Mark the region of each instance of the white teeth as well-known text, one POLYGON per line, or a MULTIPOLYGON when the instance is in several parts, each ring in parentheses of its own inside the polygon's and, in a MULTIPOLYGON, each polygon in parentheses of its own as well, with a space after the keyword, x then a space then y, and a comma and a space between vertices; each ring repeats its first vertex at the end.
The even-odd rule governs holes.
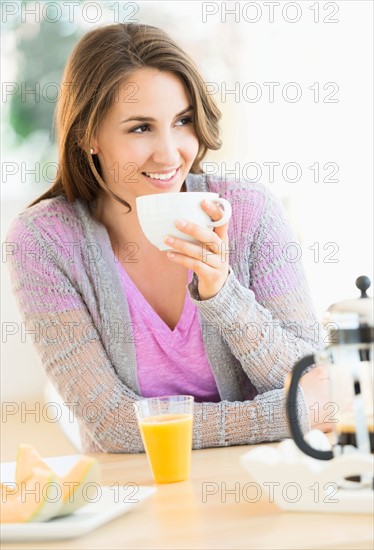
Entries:
POLYGON ((168 180, 169 179, 174 176, 177 170, 175 170, 171 172, 166 174, 150 173, 145 173, 146 175, 152 179, 168 180))

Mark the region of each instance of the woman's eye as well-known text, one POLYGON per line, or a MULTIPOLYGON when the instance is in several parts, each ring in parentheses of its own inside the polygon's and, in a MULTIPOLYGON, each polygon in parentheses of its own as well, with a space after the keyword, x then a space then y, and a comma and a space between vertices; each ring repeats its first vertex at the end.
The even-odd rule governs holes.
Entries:
POLYGON ((193 122, 192 117, 184 117, 178 120, 180 121, 177 121, 182 123, 181 125, 183 126, 193 122))
POLYGON ((130 133, 144 133, 143 130, 146 131, 148 128, 148 124, 144 124, 142 125, 137 127, 131 130, 130 133))

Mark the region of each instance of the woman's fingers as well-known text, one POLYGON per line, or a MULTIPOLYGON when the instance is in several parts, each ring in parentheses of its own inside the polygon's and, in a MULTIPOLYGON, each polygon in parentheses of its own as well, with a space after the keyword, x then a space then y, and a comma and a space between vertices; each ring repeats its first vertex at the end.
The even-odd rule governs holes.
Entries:
POLYGON ((209 228, 207 228, 186 220, 181 219, 176 222, 177 228, 184 233, 194 238, 194 239, 207 247, 214 248, 219 248, 220 242, 221 241, 218 235, 213 231, 209 228))
MULTIPOLYGON (((195 242, 186 241, 185 239, 176 237, 169 235, 165 238, 165 242, 174 249, 167 253, 170 260, 180 264, 189 269, 191 269, 198 275, 198 289, 199 295, 202 300, 208 299, 216 295, 220 290, 226 281, 229 271, 227 247, 228 241, 227 230, 228 224, 216 228, 213 232, 212 228, 204 227, 190 221, 178 219, 176 227, 183 233, 193 238, 195 242)), ((214 222, 222 218, 223 212, 217 204, 211 203, 205 203, 204 200, 201 206, 209 215, 214 222)))
MULTIPOLYGON (((217 221, 221 219, 224 214, 222 208, 218 204, 211 201, 207 201, 203 200, 201 205, 204 210, 208 213, 213 221, 217 221)), ((228 222, 227 224, 214 228, 214 233, 223 241, 227 244, 228 238, 228 222)))
POLYGON ((200 277, 208 277, 212 275, 216 269, 216 268, 196 258, 180 253, 176 251, 172 250, 167 252, 168 258, 174 262, 184 266, 185 268, 190 269, 196 273, 200 277))
MULTIPOLYGON (((210 265, 214 267, 219 267, 220 259, 220 247, 218 243, 213 241, 199 244, 192 243, 188 241, 170 235, 165 238, 165 243, 172 247, 174 252, 188 257, 199 262, 210 265)), ((170 254, 168 254, 169 258, 170 254)))
POLYGON ((209 201, 203 200, 201 204, 202 208, 208 213, 213 221, 217 221, 221 219, 223 216, 223 211, 221 207, 216 203, 212 201, 209 201))

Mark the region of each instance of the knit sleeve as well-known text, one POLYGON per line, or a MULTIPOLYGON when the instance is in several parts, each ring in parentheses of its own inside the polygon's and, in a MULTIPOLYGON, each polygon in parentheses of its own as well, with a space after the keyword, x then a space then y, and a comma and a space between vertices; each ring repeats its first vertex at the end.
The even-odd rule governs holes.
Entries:
MULTIPOLYGON (((218 403, 207 403, 195 404, 194 429, 193 447, 198 448, 222 446, 255 444, 278 441, 285 438, 290 437, 288 418, 286 410, 286 394, 284 389, 273 390, 257 396, 252 400, 231 402, 227 401, 222 401, 218 403)), ((298 422, 303 434, 310 430, 310 421, 301 387, 298 391, 296 406, 298 422)))
POLYGON ((68 276, 61 258, 61 247, 47 233, 46 229, 31 223, 24 217, 14 221, 7 236, 7 249, 12 252, 9 256, 9 266, 13 290, 27 330, 33 331, 35 347, 45 372, 71 411, 71 416, 78 421, 85 450, 98 450, 106 452, 139 452, 144 450, 134 413, 134 402, 139 397, 123 384, 116 373, 103 346, 94 322, 80 294, 68 276), (44 237, 44 247, 39 246, 44 237))
POLYGON ((241 228, 251 235, 249 248, 239 247, 235 268, 230 267, 228 278, 219 293, 210 299, 201 301, 198 294, 196 275, 189 286, 190 295, 203 317, 210 323, 217 328, 233 354, 239 361, 243 369, 260 394, 285 387, 285 378, 296 361, 307 354, 313 353, 321 347, 320 332, 315 316, 308 286, 300 257, 300 248, 279 199, 267 191, 263 208, 259 215, 256 227, 251 226, 252 221, 245 218, 245 208, 242 212, 241 228), (234 270, 243 271, 243 263, 249 271, 250 284, 246 286, 239 281, 234 270))

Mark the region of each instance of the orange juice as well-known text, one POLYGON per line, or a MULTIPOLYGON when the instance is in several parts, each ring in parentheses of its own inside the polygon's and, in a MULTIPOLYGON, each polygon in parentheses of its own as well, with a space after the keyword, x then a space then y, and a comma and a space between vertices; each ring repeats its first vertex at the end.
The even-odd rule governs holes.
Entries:
POLYGON ((189 476, 192 444, 192 432, 193 416, 189 414, 165 414, 144 418, 139 421, 139 426, 143 441, 153 474, 154 479, 158 483, 168 483, 187 480, 189 476))

